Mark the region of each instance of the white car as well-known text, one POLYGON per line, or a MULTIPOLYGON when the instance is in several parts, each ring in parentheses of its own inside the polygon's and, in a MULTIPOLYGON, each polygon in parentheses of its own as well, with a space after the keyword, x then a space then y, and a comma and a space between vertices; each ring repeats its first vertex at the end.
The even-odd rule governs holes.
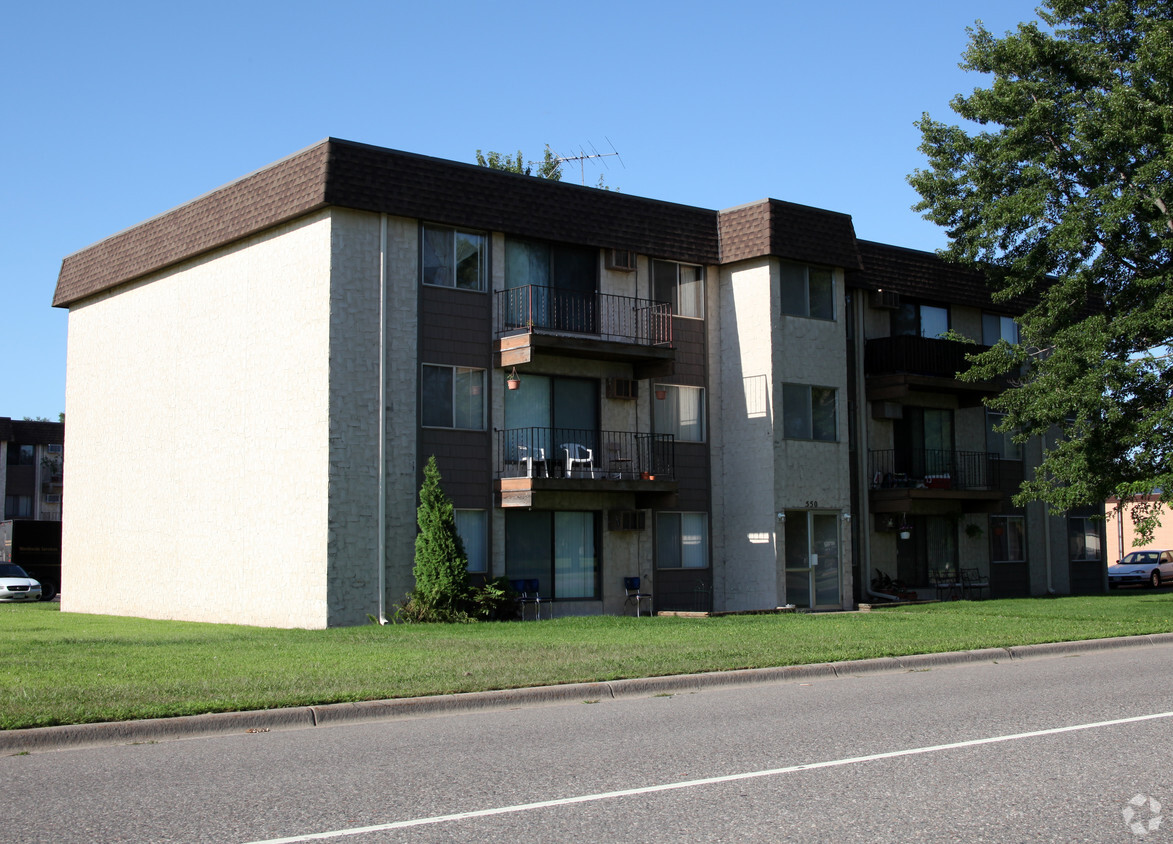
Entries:
POLYGON ((8 563, 0 563, 0 602, 37 601, 41 598, 42 588, 39 582, 28 576, 20 566, 8 563))
POLYGON ((1130 552, 1118 563, 1108 568, 1109 587, 1114 588, 1124 585, 1135 585, 1146 584, 1154 588, 1159 588, 1164 580, 1173 581, 1173 550, 1144 550, 1130 552))

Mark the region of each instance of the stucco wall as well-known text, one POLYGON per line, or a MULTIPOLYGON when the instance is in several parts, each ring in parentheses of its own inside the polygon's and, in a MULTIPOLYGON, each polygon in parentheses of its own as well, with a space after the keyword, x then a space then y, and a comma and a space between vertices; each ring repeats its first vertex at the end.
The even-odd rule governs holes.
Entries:
POLYGON ((735 610, 778 607, 780 599, 776 546, 775 491, 773 394, 776 387, 772 359, 772 317, 775 301, 771 292, 771 260, 759 259, 721 270, 719 292, 719 331, 712 344, 718 349, 712 362, 718 369, 714 379, 713 416, 718 417, 719 455, 713 460, 714 497, 720 499, 719 518, 714 518, 714 549, 719 561, 718 576, 724 601, 714 609, 735 610))
POLYGON ((69 316, 66 405, 70 428, 65 470, 70 479, 68 518, 63 523, 62 610, 290 627, 321 627, 327 623, 326 580, 327 533, 330 217, 322 212, 73 306, 69 316))

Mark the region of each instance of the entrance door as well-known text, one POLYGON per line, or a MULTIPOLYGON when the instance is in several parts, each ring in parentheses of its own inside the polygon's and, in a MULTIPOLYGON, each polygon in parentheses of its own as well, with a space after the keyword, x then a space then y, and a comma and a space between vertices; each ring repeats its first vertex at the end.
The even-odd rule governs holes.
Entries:
POLYGON ((786 596, 789 603, 806 608, 837 608, 841 606, 841 592, 839 514, 798 510, 785 512, 785 545, 786 596))

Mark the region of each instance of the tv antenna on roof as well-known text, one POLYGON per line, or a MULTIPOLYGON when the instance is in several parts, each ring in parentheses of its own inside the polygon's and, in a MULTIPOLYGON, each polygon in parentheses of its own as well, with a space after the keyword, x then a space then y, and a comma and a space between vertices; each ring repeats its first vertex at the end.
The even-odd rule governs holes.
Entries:
MULTIPOLYGON (((585 161, 592 159, 604 159, 608 157, 617 157, 622 165, 622 158, 610 140, 605 135, 605 139, 613 151, 610 153, 599 153, 592 143, 587 141, 593 152, 587 153, 584 148, 580 146, 579 154, 571 156, 560 156, 555 152, 555 160, 561 163, 578 161, 580 168, 580 183, 585 186, 585 161)), ((602 165, 607 166, 605 160, 602 165)))

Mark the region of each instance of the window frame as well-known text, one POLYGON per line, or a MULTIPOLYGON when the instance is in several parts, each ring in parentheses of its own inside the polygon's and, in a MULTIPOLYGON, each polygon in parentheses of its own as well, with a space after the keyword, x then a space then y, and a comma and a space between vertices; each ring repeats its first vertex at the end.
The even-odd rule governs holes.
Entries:
POLYGON ((654 386, 655 391, 665 390, 666 394, 664 399, 655 399, 652 416, 653 433, 660 435, 672 435, 677 443, 707 443, 707 425, 706 388, 701 386, 661 383, 657 382, 654 386), (682 390, 699 391, 698 401, 699 415, 698 425, 700 433, 698 438, 687 437, 683 436, 680 420, 680 404, 679 397, 682 390), (669 426, 665 413, 655 411, 662 406, 666 406, 669 402, 673 402, 676 408, 674 425, 669 426), (672 426, 672 430, 664 429, 672 426))
POLYGON ((489 246, 491 238, 486 232, 441 224, 420 223, 419 267, 421 284, 427 287, 481 293, 488 293, 489 246), (426 261, 427 252, 429 247, 428 231, 451 233, 451 250, 448 256, 451 262, 452 279, 450 285, 428 280, 429 266, 426 261), (462 286, 459 282, 459 254, 458 250, 459 235, 479 238, 477 278, 477 287, 462 286))
POLYGON ((996 424, 995 419, 1004 419, 1008 414, 986 409, 986 452, 995 454, 997 459, 1020 462, 1024 460, 1023 449, 1023 444, 1013 441, 1014 431, 1000 432, 995 430, 996 424), (997 449, 991 447, 996 441, 1001 447, 997 449), (1014 452, 1008 456, 1007 451, 1014 452))
POLYGON ((784 439, 800 441, 840 443, 840 417, 838 389, 834 387, 786 382, 781 383, 782 406, 782 426, 784 439), (832 397, 831 408, 833 416, 832 423, 833 435, 829 438, 815 436, 814 390, 830 392, 832 397), (805 390, 804 417, 802 421, 810 436, 792 436, 789 432, 791 402, 787 397, 787 391, 796 389, 805 390))
MULTIPOLYGON (((420 398, 419 419, 421 428, 440 430, 479 431, 486 431, 488 410, 487 403, 487 370, 483 368, 431 363, 421 363, 420 378, 420 398), (449 399, 450 425, 434 424, 428 421, 426 404, 427 392, 424 374, 427 368, 447 370, 451 373, 451 390, 449 399), (480 397, 479 427, 457 426, 457 372, 480 373, 479 393, 480 397)), ((470 383, 470 395, 476 395, 475 389, 477 385, 470 383)))
POLYGON ((1104 538, 1096 524, 1098 520, 1085 516, 1067 516, 1068 557, 1070 562, 1102 562, 1106 561, 1104 546, 1104 538), (1088 528, 1092 526, 1098 547, 1095 556, 1075 556, 1071 544, 1074 537, 1072 527, 1075 522, 1084 522, 1082 534, 1084 539, 1083 549, 1086 553, 1087 547, 1088 528))
MULTIPOLYGON (((1014 514, 998 514, 989 516, 990 541, 990 564, 1017 564, 1026 562, 1027 541, 1025 516, 1014 514), (996 542, 995 520, 1004 520, 1008 531, 1011 522, 1020 526, 1018 532, 1021 557, 1017 558, 998 559, 995 554, 998 549, 996 542)), ((1007 536, 1006 552, 1009 556, 1010 548, 1007 536)))
POLYGON ((671 293, 667 300, 671 304, 673 316, 688 319, 705 320, 705 301, 706 279, 705 267, 701 265, 653 258, 651 262, 652 288, 652 296, 654 300, 660 301, 661 293, 657 270, 660 266, 673 268, 674 278, 671 284, 671 293), (697 270, 699 286, 699 295, 697 299, 698 314, 686 314, 681 312, 681 282, 680 273, 682 266, 697 270))
POLYGON ((480 574, 489 575, 490 558, 489 539, 489 517, 488 510, 483 508, 454 508, 453 513, 457 531, 464 546, 466 556, 467 570, 470 574, 480 574), (461 530, 460 519, 456 518, 461 514, 469 515, 478 514, 480 523, 475 526, 480 535, 480 547, 483 553, 483 561, 475 561, 480 567, 474 567, 474 561, 469 552, 469 543, 465 533, 461 530))
POLYGON ((657 511, 655 515, 655 566, 657 570, 672 571, 699 571, 711 569, 711 562, 709 548, 709 528, 710 514, 702 511, 691 511, 674 510, 670 511, 657 511), (699 517, 702 530, 700 546, 703 556, 703 565, 685 565, 684 545, 684 516, 699 517), (675 537, 677 541, 675 555, 679 563, 675 565, 664 565, 662 554, 664 543, 661 532, 661 519, 666 517, 675 517, 677 526, 675 537))
POLYGON ((779 305, 782 315, 828 322, 837 322, 839 310, 837 306, 835 273, 834 268, 782 260, 779 279, 780 284, 779 305), (830 317, 811 313, 812 291, 812 270, 827 274, 828 294, 831 311, 830 317), (801 269, 803 277, 801 283, 803 306, 801 311, 787 310, 788 300, 786 293, 787 285, 797 282, 797 277, 790 274, 801 269))

